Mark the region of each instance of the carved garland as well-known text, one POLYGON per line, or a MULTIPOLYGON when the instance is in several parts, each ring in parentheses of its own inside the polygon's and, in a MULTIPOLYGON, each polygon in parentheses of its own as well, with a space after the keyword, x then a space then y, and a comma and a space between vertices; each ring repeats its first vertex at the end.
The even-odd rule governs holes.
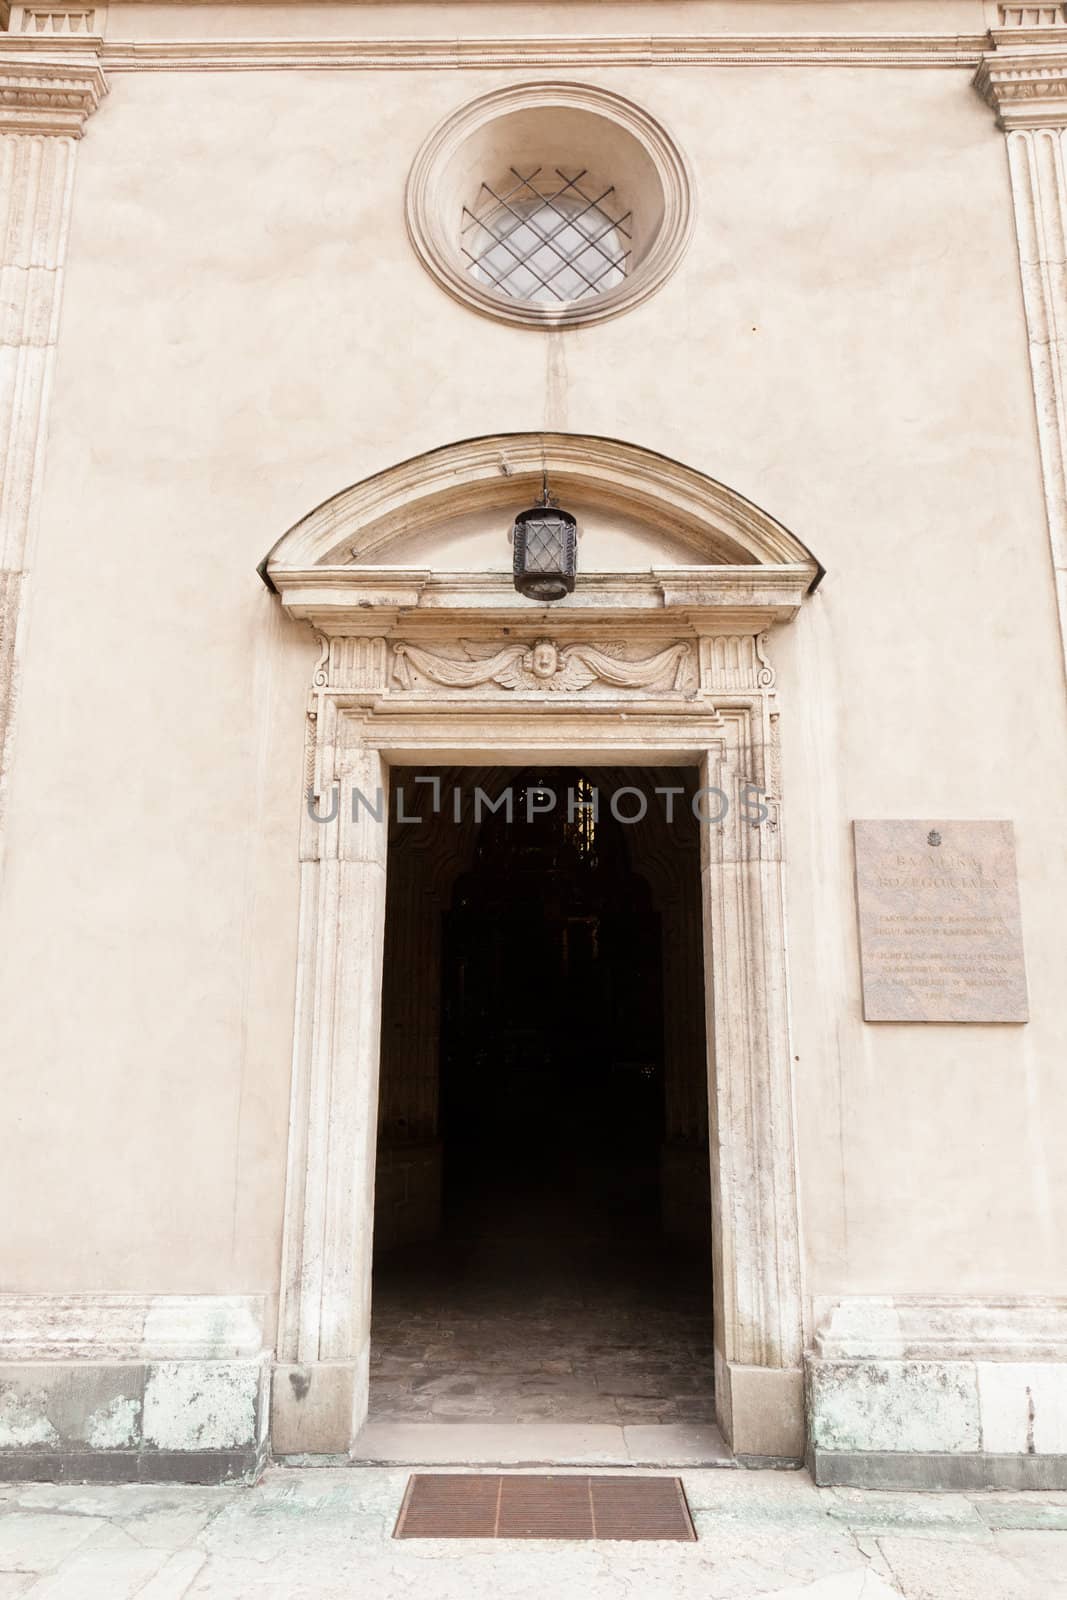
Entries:
POLYGON ((395 644, 392 677, 403 691, 414 688, 414 673, 436 684, 451 688, 473 688, 493 683, 506 690, 576 692, 599 680, 618 688, 649 688, 661 684, 679 692, 692 682, 693 649, 687 642, 678 642, 644 659, 633 661, 624 658, 624 646, 616 644, 590 645, 576 643, 560 647, 553 639, 540 638, 531 645, 516 643, 498 648, 459 641, 467 659, 459 659, 404 642, 395 644))

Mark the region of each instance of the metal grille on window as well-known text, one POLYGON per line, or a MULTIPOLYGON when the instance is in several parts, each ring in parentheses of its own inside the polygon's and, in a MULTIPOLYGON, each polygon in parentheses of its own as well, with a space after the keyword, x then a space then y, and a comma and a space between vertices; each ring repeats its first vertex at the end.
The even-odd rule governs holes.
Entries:
POLYGON ((623 281, 632 247, 632 212, 620 212, 612 186, 603 189, 588 182, 585 168, 571 177, 558 168, 548 175, 539 167, 525 176, 512 167, 514 183, 499 193, 483 182, 474 210, 463 207, 462 247, 472 275, 480 282, 512 298, 547 305, 572 302, 601 294, 623 281))

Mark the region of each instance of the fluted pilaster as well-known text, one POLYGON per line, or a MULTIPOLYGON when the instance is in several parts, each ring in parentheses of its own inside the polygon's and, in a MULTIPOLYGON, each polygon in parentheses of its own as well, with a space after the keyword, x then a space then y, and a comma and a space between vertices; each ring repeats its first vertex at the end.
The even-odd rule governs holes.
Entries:
POLYGON ((0 858, 4 840, 7 793, 12 763, 20 669, 26 634, 26 602, 43 470, 53 363, 57 337, 77 141, 106 88, 94 40, 59 52, 30 40, 17 39, 0 43, 0 858))
POLYGON ((1032 30, 1027 41, 1016 44, 1009 30, 994 35, 998 49, 984 60, 975 81, 1006 135, 1046 508, 1065 669, 1067 675, 1067 144, 1067 27, 1032 30))

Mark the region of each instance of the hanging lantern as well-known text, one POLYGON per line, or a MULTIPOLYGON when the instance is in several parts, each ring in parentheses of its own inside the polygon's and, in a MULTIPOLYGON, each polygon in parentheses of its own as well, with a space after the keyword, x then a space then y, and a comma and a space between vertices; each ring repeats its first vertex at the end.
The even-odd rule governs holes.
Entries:
POLYGON ((557 601, 575 589, 577 524, 574 516, 558 507, 548 492, 547 475, 543 475, 541 504, 517 514, 513 530, 515 588, 529 599, 540 601, 557 601))

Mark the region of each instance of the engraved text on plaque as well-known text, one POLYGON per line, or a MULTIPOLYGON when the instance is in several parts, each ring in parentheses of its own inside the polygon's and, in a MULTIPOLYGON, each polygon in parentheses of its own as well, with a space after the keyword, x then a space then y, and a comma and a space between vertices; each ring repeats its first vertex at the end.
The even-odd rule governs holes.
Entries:
POLYGON ((1027 998, 1012 823, 1005 821, 855 821, 854 827, 864 1012, 866 1021, 1021 1022, 1028 1020, 1027 998))

